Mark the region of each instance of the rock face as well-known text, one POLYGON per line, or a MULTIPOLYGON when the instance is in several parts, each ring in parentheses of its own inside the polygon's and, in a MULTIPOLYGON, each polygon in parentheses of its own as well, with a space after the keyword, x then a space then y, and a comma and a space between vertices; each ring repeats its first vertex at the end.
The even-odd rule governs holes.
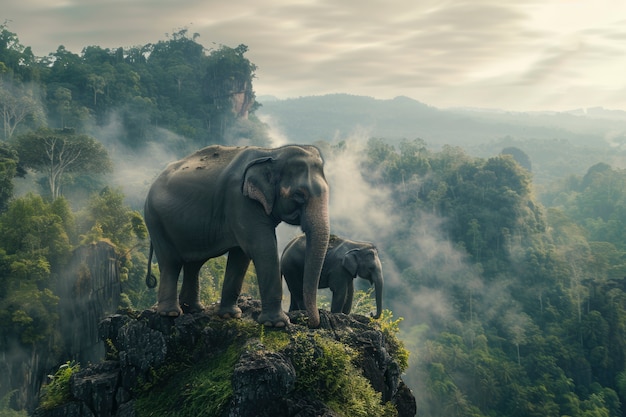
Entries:
POLYGON ((105 316, 115 312, 120 302, 121 287, 119 273, 119 260, 114 246, 106 241, 99 242, 78 247, 74 252, 63 277, 58 284, 57 293, 60 298, 60 332, 63 336, 65 346, 64 350, 66 355, 80 363, 97 362, 102 358, 104 351, 102 343, 99 337, 97 324, 105 316))
POLYGON ((13 390, 12 405, 19 409, 33 410, 36 406, 38 393, 48 374, 60 364, 70 360, 75 360, 81 363, 96 362, 100 361, 104 354, 103 344, 98 335, 98 322, 108 314, 115 312, 120 302, 121 289, 120 285, 118 256, 113 245, 105 241, 101 241, 94 244, 83 245, 75 250, 66 268, 60 275, 54 292, 60 297, 58 330, 63 346, 59 349, 57 340, 48 339, 33 345, 26 345, 21 342, 18 334, 11 334, 0 342, 0 399, 13 390))
MULTIPOLYGON (((106 360, 75 373, 70 379, 71 401, 52 410, 38 410, 35 415, 41 417, 68 416, 76 417, 107 416, 132 417, 159 411, 157 403, 167 396, 175 396, 172 405, 176 411, 198 397, 195 393, 184 396, 198 385, 190 375, 204 363, 226 352, 235 351, 232 369, 220 379, 230 379, 228 395, 221 405, 199 403, 219 412, 191 412, 187 415, 211 415, 235 417, 292 416, 339 416, 324 400, 325 391, 310 392, 302 389, 303 379, 317 376, 299 375, 297 357, 302 356, 293 343, 294 339, 311 340, 326 340, 342 350, 353 352, 353 365, 378 394, 377 404, 387 403, 399 417, 414 417, 416 412, 415 398, 401 379, 399 365, 390 353, 390 348, 382 332, 364 316, 336 314, 321 311, 321 327, 313 330, 297 323, 307 323, 301 312, 288 313, 293 324, 282 330, 266 329, 252 321, 260 314, 260 301, 240 297, 239 304, 245 316, 239 320, 223 320, 217 317, 214 305, 200 313, 183 315, 177 318, 161 317, 149 309, 138 314, 111 315, 100 323, 100 335, 106 346, 106 360), (166 385, 176 380, 174 388, 166 385), (271 344, 284 347, 271 349, 271 344), (281 340, 270 344, 270 339, 281 340)), ((314 342, 310 357, 321 360, 324 353, 314 342)), ((219 372, 212 369, 205 375, 214 376, 219 372)))

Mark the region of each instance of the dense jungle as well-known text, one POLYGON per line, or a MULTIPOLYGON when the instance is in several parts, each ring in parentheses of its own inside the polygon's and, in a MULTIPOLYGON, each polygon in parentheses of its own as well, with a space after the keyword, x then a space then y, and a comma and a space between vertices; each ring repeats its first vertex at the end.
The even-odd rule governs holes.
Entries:
MULTIPOLYGON (((80 333, 92 333, 101 317, 91 317, 91 328, 66 321, 66 310, 82 300, 62 289, 74 256, 89 245, 107 245, 119 266, 121 294, 111 311, 148 309, 156 300, 155 292, 144 284, 149 243, 142 213, 146 190, 165 164, 209 144, 274 146, 305 141, 321 148, 331 189, 331 232, 339 235, 376 243, 385 273, 384 316, 399 320, 400 338, 410 352, 409 366, 402 378, 416 395, 418 416, 535 416, 604 417, 626 414, 626 171, 614 163, 621 148, 598 150, 579 133, 578 143, 542 142, 515 132, 504 132, 486 148, 477 146, 470 128, 455 131, 455 139, 445 144, 417 131, 393 138, 361 132, 297 137, 297 125, 284 138, 259 116, 264 107, 253 91, 256 66, 245 57, 247 46, 206 48, 184 28, 155 43, 114 49, 87 45, 78 55, 60 46, 46 57, 36 57, 5 24, 0 25, 0 110, 3 129, 0 141, 0 416, 26 416, 38 405, 40 389, 63 364, 97 360, 97 355, 76 351, 80 333), (473 137, 472 146, 464 147, 463 134, 473 137)), ((202 269, 202 298, 207 305, 219 299, 225 257, 212 260, 202 269)), ((356 281, 359 291, 352 311, 365 314, 375 309, 371 289, 356 281)), ((258 298, 253 267, 245 283, 244 292, 258 298)), ((295 230, 278 228, 278 241, 286 241, 295 230)), ((327 294, 319 299, 320 308, 329 309, 327 294)), ((312 125, 326 124, 309 113, 312 125)))

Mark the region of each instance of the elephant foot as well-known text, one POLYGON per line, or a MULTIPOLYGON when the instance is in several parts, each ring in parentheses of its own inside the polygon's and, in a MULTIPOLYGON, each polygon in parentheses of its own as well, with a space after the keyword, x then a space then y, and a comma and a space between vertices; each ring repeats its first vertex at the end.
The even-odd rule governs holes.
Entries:
POLYGON ((196 313, 201 312, 204 310, 204 306, 199 302, 195 302, 191 303, 180 302, 180 304, 182 311, 186 314, 196 313))
POLYGON ((289 318, 281 309, 278 313, 274 313, 262 312, 257 319, 257 322, 267 327, 275 327, 280 328, 285 327, 290 324, 289 318))
POLYGON ((220 305, 220 307, 218 311, 218 315, 222 318, 226 319, 235 318, 241 318, 242 316, 242 311, 238 306, 234 305, 228 306, 220 305))
POLYGON ((157 303, 156 307, 156 311, 160 316, 171 317, 176 317, 180 316, 183 312, 179 306, 178 302, 173 302, 163 301, 157 303))

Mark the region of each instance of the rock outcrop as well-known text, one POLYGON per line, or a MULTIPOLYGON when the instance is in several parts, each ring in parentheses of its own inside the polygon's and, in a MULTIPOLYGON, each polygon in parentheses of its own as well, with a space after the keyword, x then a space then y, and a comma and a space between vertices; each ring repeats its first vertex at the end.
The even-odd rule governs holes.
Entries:
POLYGON ((42 417, 69 416, 74 417, 109 416, 126 417, 146 415, 197 415, 238 417, 287 416, 338 416, 346 413, 353 402, 361 409, 361 415, 396 415, 402 417, 413 417, 416 412, 415 398, 402 379, 394 345, 376 323, 365 316, 336 314, 321 311, 321 325, 319 329, 308 329, 302 312, 289 313, 292 324, 285 329, 267 329, 253 321, 260 313, 259 301, 241 297, 239 301, 244 317, 239 320, 224 320, 217 317, 214 305, 200 313, 183 315, 177 318, 161 317, 151 310, 135 313, 111 315, 100 323, 100 336, 107 348, 104 362, 81 369, 70 378, 71 400, 50 410, 38 410, 36 415, 42 417))

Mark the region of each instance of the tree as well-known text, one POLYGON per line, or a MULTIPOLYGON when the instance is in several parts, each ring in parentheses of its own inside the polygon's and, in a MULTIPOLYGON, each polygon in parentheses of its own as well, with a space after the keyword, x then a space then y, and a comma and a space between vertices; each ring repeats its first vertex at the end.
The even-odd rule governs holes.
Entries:
POLYGON ((54 116, 51 118, 56 119, 60 128, 73 127, 80 127, 90 118, 90 110, 79 102, 73 99, 72 90, 64 85, 50 84, 48 88, 49 93, 47 97, 49 115, 54 116))
POLYGON ((99 194, 93 195, 90 199, 83 221, 80 232, 85 233, 83 240, 87 243, 93 243, 88 240, 97 240, 101 238, 105 238, 109 240, 118 247, 127 248, 135 238, 142 240, 147 237, 147 231, 142 216, 139 212, 132 210, 124 204, 124 196, 121 190, 116 190, 106 187, 99 194))
POLYGON ((396 165, 399 158, 399 155, 393 146, 387 143, 382 138, 371 138, 368 140, 365 157, 366 157, 363 163, 363 170, 366 171, 378 172, 380 174, 372 178, 380 177, 383 182, 393 182, 392 172, 396 165))
POLYGON ((4 210, 13 194, 13 178, 16 176, 23 176, 25 173, 18 164, 19 159, 15 150, 10 145, 0 142, 0 213, 4 210))
POLYGON ((29 384, 36 389, 40 384, 38 376, 49 360, 54 360, 58 347, 53 342, 58 339, 57 327, 59 298, 52 291, 59 273, 65 266, 70 254, 71 248, 66 227, 70 225, 71 219, 67 218, 69 207, 63 197, 50 203, 39 196, 29 195, 11 201, 6 211, 0 215, 0 299, 0 366, 3 370, 0 377, 0 397, 3 390, 19 389, 19 394, 15 401, 18 406, 23 406, 33 394, 22 388, 29 384))
POLYGON ((45 202, 41 196, 30 194, 24 197, 11 201, 7 210, 0 218, 0 234, 2 238, 2 247, 11 255, 15 254, 28 258, 33 258, 37 256, 44 256, 54 268, 63 264, 70 250, 69 234, 73 223, 65 199, 61 198, 51 203, 45 202))
POLYGON ((61 188, 65 174, 72 173, 99 174, 111 171, 111 162, 103 145, 90 136, 75 133, 73 129, 54 129, 42 128, 36 131, 18 137, 16 144, 21 163, 26 167, 42 173, 46 176, 51 197, 55 199, 61 195, 61 188))
POLYGON ((530 172, 532 171, 532 164, 529 156, 525 152, 520 149, 512 146, 504 148, 501 152, 502 155, 511 155, 516 162, 521 166, 526 169, 530 172))
POLYGON ((0 81, 0 112, 2 115, 2 119, 4 138, 6 140, 10 139, 13 135, 18 125, 25 121, 29 116, 38 119, 43 119, 43 110, 39 101, 33 95, 32 91, 27 91, 26 89, 17 87, 9 83, 0 81))
POLYGON ((5 80, 13 80, 22 82, 31 81, 37 77, 37 68, 34 64, 35 58, 30 47, 24 47, 20 42, 16 34, 7 29, 7 20, 2 24, 0 24, 0 79, 5 80))
POLYGON ((106 85, 106 81, 104 77, 99 75, 93 74, 89 74, 87 77, 89 89, 93 92, 93 107, 97 106, 97 98, 98 94, 104 94, 104 89, 106 85))

